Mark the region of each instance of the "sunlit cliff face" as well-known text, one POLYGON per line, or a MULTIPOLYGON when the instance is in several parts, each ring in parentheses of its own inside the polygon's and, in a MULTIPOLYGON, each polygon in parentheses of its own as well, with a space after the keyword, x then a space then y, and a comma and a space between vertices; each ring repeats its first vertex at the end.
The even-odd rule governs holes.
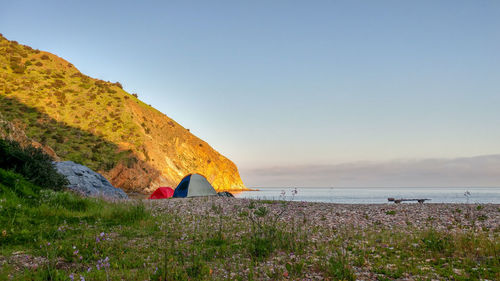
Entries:
POLYGON ((71 160, 88 166, 100 172, 116 186, 126 190, 147 193, 161 185, 174 186, 188 173, 199 173, 205 175, 217 190, 241 190, 245 188, 234 163, 220 154, 203 141, 162 113, 140 101, 137 97, 124 91, 120 83, 112 83, 92 78, 80 73, 72 64, 52 54, 35 50, 8 40, 0 36, 0 96, 0 110, 6 121, 16 124, 33 140, 53 149, 62 160, 71 160))

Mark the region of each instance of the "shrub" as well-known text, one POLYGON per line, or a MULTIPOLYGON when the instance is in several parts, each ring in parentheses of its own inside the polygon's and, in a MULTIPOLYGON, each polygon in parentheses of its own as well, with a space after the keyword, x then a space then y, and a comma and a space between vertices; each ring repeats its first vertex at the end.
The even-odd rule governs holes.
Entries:
POLYGON ((66 83, 63 81, 59 79, 56 79, 51 85, 51 87, 58 88, 60 88, 66 86, 66 83))
POLYGON ((67 179, 62 175, 57 172, 53 164, 50 156, 44 153, 41 149, 30 146, 23 148, 17 142, 0 139, 0 168, 13 171, 22 175, 28 180, 37 185, 43 188, 48 188, 56 190, 63 189, 68 183, 67 179))
POLYGON ((11 63, 11 68, 13 72, 17 74, 21 74, 25 72, 26 66, 18 64, 13 63, 12 65, 11 63))
POLYGON ((45 54, 41 56, 41 59, 44 60, 49 60, 49 59, 48 55, 45 54))
POLYGON ((14 56, 10 57, 10 66, 13 72, 19 74, 25 73, 24 72, 26 68, 26 66, 25 65, 21 63, 21 58, 19 57, 14 56))

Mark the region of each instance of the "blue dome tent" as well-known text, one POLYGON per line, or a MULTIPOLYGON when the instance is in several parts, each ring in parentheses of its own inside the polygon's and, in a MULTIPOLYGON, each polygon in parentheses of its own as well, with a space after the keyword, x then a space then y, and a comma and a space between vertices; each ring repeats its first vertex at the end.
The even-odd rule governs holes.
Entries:
POLYGON ((206 196, 210 196, 217 195, 217 193, 213 187, 208 181, 205 177, 199 174, 189 174, 183 178, 176 188, 174 192, 173 197, 191 197, 206 196))

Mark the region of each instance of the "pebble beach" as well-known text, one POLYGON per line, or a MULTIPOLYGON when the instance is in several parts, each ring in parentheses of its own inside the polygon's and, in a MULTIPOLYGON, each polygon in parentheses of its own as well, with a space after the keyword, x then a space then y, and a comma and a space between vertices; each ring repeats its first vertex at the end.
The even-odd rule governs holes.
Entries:
POLYGON ((215 198, 197 198, 160 200, 154 201, 144 200, 156 212, 168 212, 174 209, 181 209, 189 215, 206 215, 212 213, 211 209, 214 204, 221 206, 224 215, 230 217, 240 210, 245 208, 252 202, 257 202, 269 208, 271 212, 278 213, 284 209, 287 210, 278 218, 284 223, 302 217, 306 218, 304 223, 310 226, 317 226, 325 228, 333 228, 354 227, 362 229, 371 228, 375 226, 389 228, 403 228, 409 225, 423 229, 431 227, 438 230, 457 231, 470 227, 494 231, 500 231, 500 204, 476 204, 410 203, 396 204, 392 203, 384 204, 341 204, 306 202, 262 201, 266 203, 261 203, 257 200, 213 197, 215 198))
MULTIPOLYGON (((300 253, 277 250, 264 260, 253 261, 254 266, 251 270, 247 267, 234 270, 215 267, 214 274, 222 279, 237 279, 244 276, 255 276, 257 280, 291 279, 296 280, 338 280, 318 268, 317 263, 341 252, 351 261, 349 266, 354 274, 356 280, 450 280, 461 276, 467 280, 491 280, 486 278, 474 278, 462 267, 453 264, 455 259, 465 261, 467 253, 460 253, 455 249, 453 253, 442 255, 433 248, 434 241, 431 233, 439 233, 441 238, 437 238, 437 245, 442 242, 477 235, 484 238, 496 248, 500 247, 500 204, 435 204, 431 203, 375 204, 343 204, 257 200, 226 198, 192 198, 151 201, 145 201, 155 214, 176 213, 180 210, 186 216, 185 223, 186 228, 194 227, 206 218, 216 221, 218 217, 224 217, 223 232, 234 239, 242 239, 251 235, 245 215, 249 209, 263 207, 268 210, 267 218, 277 218, 279 227, 299 233, 299 239, 306 239, 307 245, 300 253), (291 278, 289 265, 299 261, 305 261, 305 267, 296 278, 291 278), (430 242, 425 242, 431 232, 430 242), (213 212, 215 205, 219 213, 213 212), (415 253, 404 252, 415 249, 415 253), (355 262, 362 255, 362 260, 355 262)), ((491 259, 498 260, 498 256, 492 256, 478 250, 476 254, 480 256, 479 260, 491 259)), ((240 263, 247 258, 241 256, 233 259, 240 263)), ((499 274, 497 268, 495 277, 499 274)), ((470 270, 477 270, 476 266, 470 270)))

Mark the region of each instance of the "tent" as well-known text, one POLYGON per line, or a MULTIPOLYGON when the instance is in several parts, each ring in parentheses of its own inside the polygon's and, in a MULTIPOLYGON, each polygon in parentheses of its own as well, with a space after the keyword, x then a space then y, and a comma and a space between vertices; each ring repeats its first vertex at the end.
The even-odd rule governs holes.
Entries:
POLYGON ((172 197, 174 193, 174 190, 170 187, 160 187, 154 191, 148 199, 164 199, 172 197))
POLYGON ((215 190, 205 177, 199 174, 189 174, 183 178, 179 184, 176 188, 174 192, 173 197, 187 197, 208 196, 217 195, 215 190))

